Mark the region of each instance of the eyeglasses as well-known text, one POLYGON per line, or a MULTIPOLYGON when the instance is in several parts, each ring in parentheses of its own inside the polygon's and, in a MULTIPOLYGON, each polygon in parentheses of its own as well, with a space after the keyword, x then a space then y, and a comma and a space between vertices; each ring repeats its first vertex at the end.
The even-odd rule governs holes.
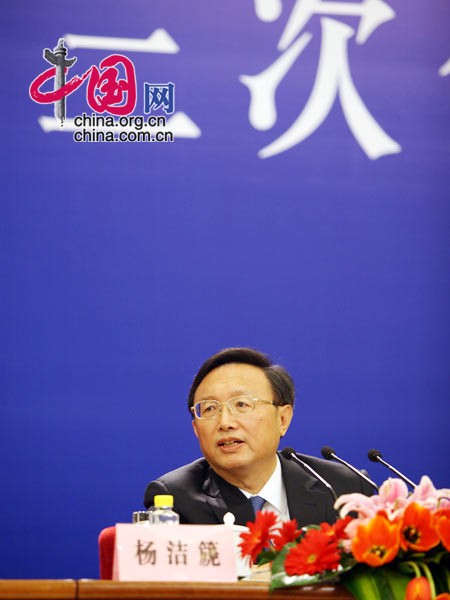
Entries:
POLYGON ((263 403, 273 405, 277 405, 272 401, 264 400, 256 398, 250 395, 245 395, 233 398, 223 403, 216 400, 205 400, 197 402, 190 409, 193 415, 199 419, 212 419, 219 416, 222 412, 225 404, 233 415, 247 415, 253 412, 257 403, 263 403))

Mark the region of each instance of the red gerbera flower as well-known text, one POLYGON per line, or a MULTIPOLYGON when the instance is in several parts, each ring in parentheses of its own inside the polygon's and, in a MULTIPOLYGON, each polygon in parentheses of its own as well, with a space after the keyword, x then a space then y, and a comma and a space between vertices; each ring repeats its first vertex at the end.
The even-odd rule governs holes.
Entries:
POLYGON ((271 531, 277 521, 276 515, 270 511, 257 511, 254 522, 247 522, 247 527, 249 528, 249 532, 244 532, 239 535, 243 541, 239 544, 242 556, 249 556, 252 562, 256 561, 257 556, 261 553, 263 549, 269 546, 271 535, 271 531))
POLYGON ((338 519, 335 523, 331 525, 325 522, 320 524, 320 529, 330 537, 338 541, 349 538, 348 537, 345 531, 348 524, 353 518, 348 516, 342 519, 338 519))
POLYGON ((336 538, 340 540, 344 539, 348 539, 348 535, 346 532, 347 525, 353 520, 353 517, 347 515, 345 518, 339 519, 333 524, 333 527, 335 531, 336 538))
POLYGON ((283 522, 277 533, 272 536, 272 543, 276 551, 281 551, 284 546, 288 543, 295 541, 297 537, 301 534, 301 529, 298 529, 298 523, 296 519, 293 519, 289 521, 283 522))
POLYGON ((335 569, 339 566, 341 557, 338 547, 337 541, 333 539, 326 533, 320 529, 309 529, 305 535, 295 547, 291 548, 286 557, 285 564, 285 570, 288 575, 301 575, 305 574, 312 575, 335 569))

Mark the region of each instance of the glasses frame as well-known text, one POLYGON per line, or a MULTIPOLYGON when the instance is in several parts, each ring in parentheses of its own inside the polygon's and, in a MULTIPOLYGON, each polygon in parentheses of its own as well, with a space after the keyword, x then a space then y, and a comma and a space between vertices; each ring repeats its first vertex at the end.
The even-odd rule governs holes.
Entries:
POLYGON ((205 401, 201 401, 194 403, 190 410, 193 415, 195 419, 202 421, 209 421, 219 417, 222 414, 224 406, 227 405, 229 411, 232 414, 240 417, 250 415, 253 413, 256 407, 256 403, 262 403, 275 406, 280 406, 273 401, 257 398, 250 394, 242 394, 242 395, 233 397, 228 400, 224 402, 220 402, 216 400, 205 401), (210 417, 202 417, 197 415, 195 409, 196 406, 203 402, 212 402, 217 404, 219 410, 218 414, 214 415, 210 417), (254 403, 252 410, 246 413, 240 413, 235 411, 231 404, 232 401, 239 399, 240 398, 251 398, 254 403))

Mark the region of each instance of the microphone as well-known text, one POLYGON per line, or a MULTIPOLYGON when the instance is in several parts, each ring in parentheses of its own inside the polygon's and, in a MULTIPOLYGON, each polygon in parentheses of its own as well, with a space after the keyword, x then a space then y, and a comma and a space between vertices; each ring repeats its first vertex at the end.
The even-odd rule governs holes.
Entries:
POLYGON ((368 458, 373 462, 379 462, 382 464, 394 473, 400 478, 414 489, 416 488, 416 484, 395 468, 384 460, 382 458, 381 452, 375 449, 371 449, 368 453, 368 458))
POLYGON ((342 464, 368 483, 378 492, 379 490, 378 486, 366 475, 362 472, 346 461, 336 455, 335 451, 329 446, 324 446, 321 450, 322 456, 326 459, 330 460, 334 460, 342 464))
POLYGON ((281 453, 284 457, 297 463, 307 471, 315 478, 321 482, 329 491, 333 497, 334 502, 337 500, 337 496, 331 484, 327 481, 308 464, 299 458, 293 448, 284 448, 281 453))

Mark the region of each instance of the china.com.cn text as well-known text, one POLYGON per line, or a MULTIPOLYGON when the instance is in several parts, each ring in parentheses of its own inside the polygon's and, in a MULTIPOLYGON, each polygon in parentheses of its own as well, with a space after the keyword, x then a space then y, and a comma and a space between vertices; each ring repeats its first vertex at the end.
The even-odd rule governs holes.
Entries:
POLYGON ((174 142, 174 136, 173 132, 165 130, 166 124, 166 120, 164 116, 149 115, 148 117, 136 115, 122 116, 117 119, 109 115, 106 116, 93 113, 90 115, 83 113, 74 118, 74 123, 76 130, 73 135, 74 141, 79 142, 174 142))

